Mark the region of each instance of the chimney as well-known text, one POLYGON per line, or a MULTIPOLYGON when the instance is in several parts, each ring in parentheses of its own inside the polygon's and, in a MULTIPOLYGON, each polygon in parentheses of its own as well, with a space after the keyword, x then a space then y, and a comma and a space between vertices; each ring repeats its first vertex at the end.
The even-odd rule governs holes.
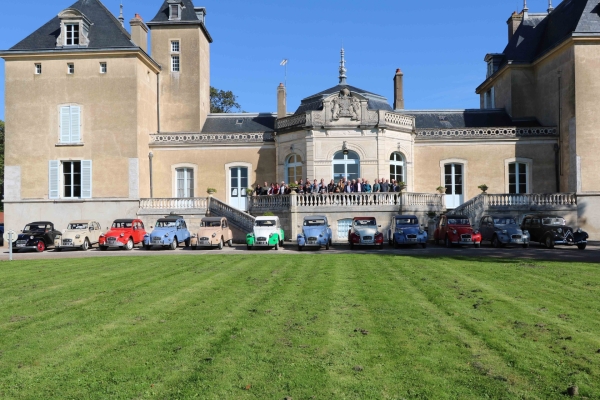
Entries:
POLYGON ((523 21, 523 15, 525 14, 521 13, 513 12, 513 13, 507 22, 508 26, 508 41, 510 42, 514 34, 523 21))
POLYGON ((403 85, 403 74, 401 70, 397 68, 394 78, 394 110, 404 110, 403 85))
POLYGON ((207 13, 205 7, 194 7, 194 10, 198 19, 204 24, 205 24, 205 18, 207 13))
POLYGON ((286 104, 286 89, 282 82, 280 84, 277 89, 277 117, 278 119, 285 118, 287 115, 286 104))
POLYGON ((131 32, 131 39, 135 45, 139 47, 145 52, 147 52, 148 32, 148 28, 139 14, 135 14, 134 18, 130 20, 131 32))

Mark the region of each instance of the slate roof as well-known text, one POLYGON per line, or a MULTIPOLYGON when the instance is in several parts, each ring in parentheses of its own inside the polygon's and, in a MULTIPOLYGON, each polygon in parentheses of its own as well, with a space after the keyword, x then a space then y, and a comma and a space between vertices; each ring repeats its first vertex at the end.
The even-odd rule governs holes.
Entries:
POLYGON ((270 114, 247 114, 249 113, 239 114, 228 113, 224 114, 210 114, 207 118, 201 133, 260 133, 273 132, 275 125, 276 115, 270 114))
POLYGON ((417 110, 417 111, 403 110, 398 112, 415 117, 415 125, 417 130, 426 129, 442 129, 465 128, 500 127, 537 127, 541 126, 535 118, 529 119, 513 119, 508 115, 504 109, 469 109, 465 110, 440 111, 430 110, 417 110))
POLYGON ((204 21, 199 20, 196 14, 194 5, 191 0, 182 0, 184 8, 183 6, 180 20, 169 20, 169 5, 166 0, 165 0, 162 5, 157 14, 151 21, 147 23, 148 26, 170 24, 174 25, 189 24, 199 24, 210 44, 214 41, 211 36, 203 22, 204 21))
POLYGON ((87 49, 138 48, 132 41, 129 34, 114 15, 98 0, 80 0, 69 7, 79 11, 85 15, 92 23, 89 32, 89 45, 85 47, 72 46, 64 47, 56 47, 56 42, 57 38, 60 34, 60 20, 57 15, 47 23, 10 49, 9 51, 37 51, 44 50, 71 51, 78 48, 87 49))
POLYGON ((551 50, 572 36, 600 36, 600 5, 598 0, 564 0, 549 14, 530 14, 528 18, 523 21, 504 50, 504 59, 501 65, 505 64, 509 61, 516 62, 531 63, 551 50))
POLYGON ((338 85, 308 97, 302 100, 300 105, 294 114, 300 114, 314 110, 323 110, 323 100, 333 94, 338 93, 345 88, 364 97, 368 100, 368 109, 373 110, 384 110, 393 111, 392 107, 388 104, 387 98, 350 85, 338 85))

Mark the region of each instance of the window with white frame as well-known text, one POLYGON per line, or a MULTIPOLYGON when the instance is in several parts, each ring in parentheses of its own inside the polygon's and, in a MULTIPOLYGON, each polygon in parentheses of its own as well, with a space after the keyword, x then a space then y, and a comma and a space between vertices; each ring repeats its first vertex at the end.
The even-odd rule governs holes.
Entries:
POLYGON ((194 198, 194 172, 193 168, 176 168, 176 182, 177 198, 194 198))
POLYGON ((67 66, 67 73, 70 74, 74 74, 75 70, 74 65, 73 63, 68 63, 67 66))
POLYGON ((171 71, 174 72, 180 72, 180 56, 178 55, 172 55, 171 58, 171 71))
POLYGON ((40 63, 36 63, 35 66, 35 74, 42 74, 42 64, 40 63))
POLYGON ((92 160, 66 161, 51 160, 49 163, 49 199, 75 199, 79 198, 84 199, 88 199, 92 197, 92 160))
POLYGON ((508 164, 509 191, 509 193, 514 194, 522 194, 529 193, 529 179, 528 181, 529 165, 526 163, 515 162, 508 164))
POLYGON ((405 175, 405 159, 403 155, 398 152, 393 152, 390 157, 390 181, 395 180, 398 182, 406 182, 405 175))
POLYGON ((289 183, 293 183, 302 179, 303 175, 303 167, 301 155, 293 154, 288 156, 286 160, 285 168, 286 174, 286 181, 289 183))
POLYGON ((106 74, 107 72, 107 63, 105 62, 101 62, 100 65, 100 73, 102 74, 106 74))
POLYGON ((65 27, 65 45, 70 46, 75 45, 79 45, 79 33, 80 25, 78 24, 66 24, 65 27))
POLYGON ((171 41, 171 52, 174 53, 179 53, 180 51, 180 44, 179 40, 175 40, 171 41))
POLYGON ((60 107, 60 144, 68 144, 81 143, 81 108, 78 106, 73 106, 64 106, 60 107))

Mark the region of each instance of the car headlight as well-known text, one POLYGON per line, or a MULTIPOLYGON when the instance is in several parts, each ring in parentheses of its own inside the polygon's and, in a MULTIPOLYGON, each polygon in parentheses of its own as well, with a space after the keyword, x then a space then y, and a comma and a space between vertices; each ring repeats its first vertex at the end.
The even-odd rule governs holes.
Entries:
POLYGON ((167 234, 164 235, 165 238, 168 238, 169 236, 168 232, 167 234))
POLYGON ((121 232, 120 237, 124 237, 125 236, 123 232, 122 234, 121 232))
POLYGON ((453 234, 457 234, 457 230, 453 230, 453 232, 452 230, 453 234))
POLYGON ((476 235, 480 233, 478 230, 476 230, 472 233, 476 235))
POLYGON ((30 236, 30 238, 31 240, 35 238, 34 236, 30 236))
POLYGON ((425 232, 425 231, 421 229, 420 231, 419 229, 419 234, 424 234, 425 232))
POLYGON ((529 235, 529 234, 528 230, 523 230, 523 234, 525 235, 529 235))
POLYGON ((402 229, 398 229, 397 232, 399 234, 403 234, 404 233, 402 229))
POLYGON ((75 239, 80 239, 81 236, 78 234, 75 236, 75 239))
POLYGON ((507 234, 507 230, 502 230, 502 234, 507 234))
POLYGON ((215 238, 217 236, 216 232, 212 234, 212 237, 215 238))
POLYGON ((557 231, 558 233, 562 233, 563 231, 563 229, 562 228, 558 228, 557 231))
POLYGON ((193 238, 197 238, 197 234, 192 234, 191 237, 193 238))
POLYGON ((103 238, 106 236, 103 234, 101 234, 100 237, 103 238))
POLYGON ((577 231, 577 233, 583 233, 582 229, 580 228, 578 228, 577 231))

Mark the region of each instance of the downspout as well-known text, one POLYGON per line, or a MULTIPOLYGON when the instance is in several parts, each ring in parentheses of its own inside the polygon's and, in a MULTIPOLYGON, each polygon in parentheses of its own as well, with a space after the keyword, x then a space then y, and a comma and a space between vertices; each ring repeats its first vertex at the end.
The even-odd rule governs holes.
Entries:
POLYGON ((562 145, 562 138, 561 119, 562 109, 561 90, 561 86, 562 72, 560 69, 558 72, 558 132, 559 136, 558 140, 558 144, 555 144, 554 151, 555 149, 555 164, 556 186, 556 193, 560 192, 560 175, 561 177, 563 172, 562 169, 561 155, 562 145))
POLYGON ((161 72, 157 73, 157 100, 156 98, 157 104, 157 133, 161 133, 160 116, 160 73, 161 72))
POLYGON ((149 166, 150 184, 150 198, 153 198, 153 153, 151 152, 150 151, 148 155, 149 159, 149 166))

